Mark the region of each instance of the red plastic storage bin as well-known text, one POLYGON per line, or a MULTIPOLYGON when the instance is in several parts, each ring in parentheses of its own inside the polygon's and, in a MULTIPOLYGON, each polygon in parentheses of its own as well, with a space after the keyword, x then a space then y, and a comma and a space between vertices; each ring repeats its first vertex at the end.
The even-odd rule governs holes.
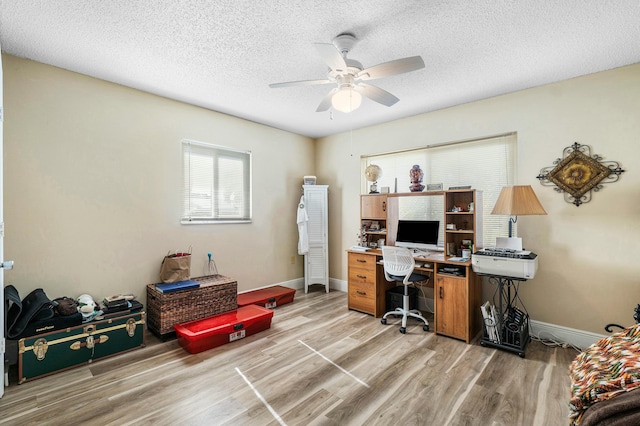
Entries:
POLYGON ((296 290, 286 287, 278 285, 238 294, 237 299, 238 306, 245 306, 253 304, 262 306, 266 308, 273 308, 284 304, 293 302, 294 297, 296 290))
POLYGON ((248 305, 226 313, 202 319, 174 325, 179 344, 190 353, 194 354, 232 342, 270 328, 273 312, 269 309, 255 305, 248 305))

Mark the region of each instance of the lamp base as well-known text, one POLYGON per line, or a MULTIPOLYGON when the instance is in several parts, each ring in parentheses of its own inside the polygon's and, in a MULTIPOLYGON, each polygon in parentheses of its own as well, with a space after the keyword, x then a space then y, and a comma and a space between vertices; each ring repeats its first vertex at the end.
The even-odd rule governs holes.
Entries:
POLYGON ((508 234, 509 238, 513 237, 513 224, 517 222, 517 216, 515 216, 509 219, 509 225, 508 234))

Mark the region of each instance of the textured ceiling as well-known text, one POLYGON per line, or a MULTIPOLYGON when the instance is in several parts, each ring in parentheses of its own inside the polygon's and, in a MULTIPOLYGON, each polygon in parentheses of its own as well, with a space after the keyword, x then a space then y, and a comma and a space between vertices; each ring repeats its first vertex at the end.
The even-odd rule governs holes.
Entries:
POLYGON ((640 62, 640 0, 520 0, 353 0, 341 2, 297 0, 199 0, 0 0, 0 39, 1 51, 307 136, 320 137, 634 63, 640 62), (312 43, 329 43, 338 33, 352 32, 359 40, 348 56, 361 62, 365 67, 408 56, 421 55, 427 67, 411 73, 375 80, 375 84, 401 99, 390 108, 365 99, 361 108, 350 114, 331 111, 320 113, 314 112, 331 85, 277 88, 268 88, 269 83, 326 78, 327 68, 312 43))

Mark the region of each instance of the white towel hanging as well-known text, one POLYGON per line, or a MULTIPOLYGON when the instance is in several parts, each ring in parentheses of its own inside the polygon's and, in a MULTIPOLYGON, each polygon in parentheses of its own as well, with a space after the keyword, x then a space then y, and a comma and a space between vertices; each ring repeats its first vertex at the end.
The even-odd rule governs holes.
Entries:
POLYGON ((297 210, 297 224, 299 233, 298 250, 298 254, 303 255, 309 252, 308 225, 308 217, 305 204, 304 195, 302 195, 297 210))

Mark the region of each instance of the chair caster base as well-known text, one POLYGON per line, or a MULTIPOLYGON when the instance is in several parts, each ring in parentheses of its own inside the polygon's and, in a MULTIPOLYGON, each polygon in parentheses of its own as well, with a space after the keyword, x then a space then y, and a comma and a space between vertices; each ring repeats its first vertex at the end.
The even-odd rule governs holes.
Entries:
POLYGON ((424 325, 423 327, 423 331, 428 332, 429 330, 429 325, 424 325))
POLYGON ((382 318, 381 320, 381 324, 386 325, 387 323, 387 322, 386 318, 382 318))
POLYGON ((399 331, 400 331, 401 334, 406 334, 406 328, 404 327, 400 327, 399 331))

